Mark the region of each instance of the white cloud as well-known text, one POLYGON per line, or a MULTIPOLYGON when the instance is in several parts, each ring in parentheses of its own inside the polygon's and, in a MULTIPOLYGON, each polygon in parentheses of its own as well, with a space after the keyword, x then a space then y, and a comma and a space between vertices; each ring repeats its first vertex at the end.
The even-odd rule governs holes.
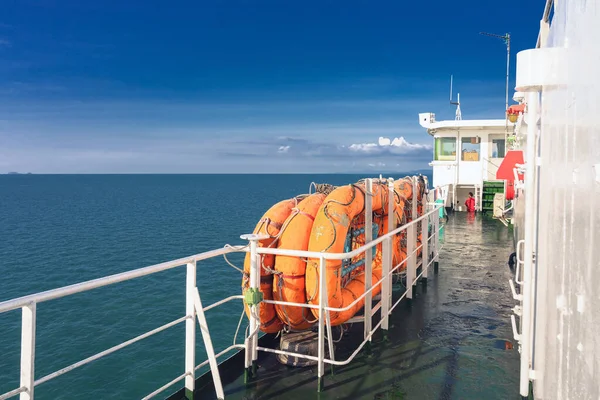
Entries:
POLYGON ((385 137, 379 137, 378 143, 363 143, 353 144, 347 147, 350 151, 358 153, 370 154, 375 155, 383 153, 402 154, 418 151, 428 151, 432 149, 432 145, 423 144, 409 143, 403 136, 392 139, 385 137))
POLYGON ((391 140, 388 138, 383 137, 379 137, 379 138, 378 142, 379 146, 389 146, 391 144, 391 140))
POLYGON ((288 159, 305 160, 309 158, 336 162, 341 161, 345 163, 351 160, 358 161, 364 165, 372 164, 377 167, 394 166, 398 161, 399 156, 405 163, 409 160, 418 161, 431 161, 431 145, 415 143, 410 143, 403 136, 392 138, 380 137, 377 143, 369 142, 356 143, 348 145, 335 143, 335 139, 331 137, 331 142, 318 141, 307 138, 281 136, 268 139, 255 139, 243 141, 231 140, 225 146, 221 147, 221 152, 224 156, 245 157, 257 157, 261 158, 274 156, 288 159))
POLYGON ((353 144, 348 147, 350 150, 355 151, 370 152, 374 150, 378 147, 378 145, 374 143, 362 143, 358 144, 353 144))

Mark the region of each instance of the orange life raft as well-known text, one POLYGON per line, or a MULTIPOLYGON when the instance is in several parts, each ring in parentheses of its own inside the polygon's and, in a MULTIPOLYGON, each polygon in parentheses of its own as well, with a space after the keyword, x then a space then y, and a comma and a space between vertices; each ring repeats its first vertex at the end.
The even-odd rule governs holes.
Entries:
MULTIPOLYGON (((328 253, 343 253, 348 232, 354 219, 364 212, 365 202, 365 188, 363 183, 336 188, 324 201, 315 218, 308 247, 309 251, 328 253)), ((342 260, 326 260, 325 264, 328 305, 335 308, 343 308, 349 305, 364 292, 365 277, 364 270, 356 270, 349 272, 354 276, 342 286, 342 260)), ((306 272, 306 288, 308 303, 319 305, 319 259, 309 259, 306 272)), ((376 215, 384 215, 387 208, 388 189, 386 184, 373 184, 372 209, 376 215)), ((346 310, 331 313, 331 325, 337 325, 342 324, 352 317, 363 305, 365 301, 361 301, 346 310)), ((381 278, 381 251, 379 247, 373 257, 371 282, 375 285, 381 278)), ((373 292, 375 296, 381 290, 379 285, 373 292)), ((314 315, 318 318, 318 310, 312 310, 314 315)))
MULTIPOLYGON (((285 228, 280 237, 278 244, 279 248, 295 250, 307 250, 314 219, 326 196, 321 193, 315 193, 301 201, 285 222, 285 228)), ((277 300, 296 303, 306 303, 305 280, 306 260, 296 257, 278 255, 275 260, 275 269, 273 293, 273 298, 277 300)), ((308 308, 292 306, 275 305, 277 314, 282 322, 292 329, 299 330, 307 329, 314 323, 312 314, 308 308)))
MULTIPOLYGON (((284 200, 272 206, 263 216, 258 223, 253 233, 256 234, 264 234, 269 235, 267 239, 262 240, 258 242, 259 247, 276 247, 280 232, 292 210, 298 203, 298 198, 284 200)), ((264 299, 273 300, 273 277, 272 272, 275 262, 275 255, 261 255, 260 261, 260 290, 263 294, 264 299)), ((261 301, 259 309, 260 330, 267 333, 274 333, 280 331, 282 327, 281 321, 278 317, 273 304, 268 304, 261 301)), ((247 252, 244 263, 244 271, 242 283, 242 291, 246 290, 249 286, 250 282, 250 265, 251 267, 250 253, 247 252)), ((245 305, 246 315, 250 315, 249 307, 245 305)))
MULTIPOLYGON (((360 183, 336 188, 327 195, 318 193, 279 202, 268 210, 258 224, 254 233, 268 234, 269 238, 259 242, 259 246, 330 253, 342 253, 365 245, 365 183, 360 183)), ((272 299, 297 303, 319 304, 319 259, 307 260, 295 257, 263 255, 261 261, 261 276, 260 289, 265 299, 272 299)), ((325 265, 328 305, 335 308, 345 308, 364 293, 365 272, 363 254, 351 260, 327 260, 325 265)), ((260 306, 260 329, 267 333, 277 332, 285 325, 292 329, 301 330, 309 328, 318 319, 318 310, 292 306, 273 305, 262 302, 260 306)), ((413 191, 412 178, 405 178, 394 182, 394 211, 397 227, 412 220, 412 201, 417 200, 417 215, 423 215, 423 197, 426 187, 422 178, 418 181, 416 197, 413 191)), ((374 180, 372 190, 373 238, 386 234, 388 230, 388 211, 389 191, 387 181, 374 180)), ((405 261, 407 256, 407 232, 405 230, 393 237, 393 268, 405 261)), ((382 279, 382 247, 380 243, 373 251, 371 282, 373 286, 382 279)), ((364 306, 363 300, 347 310, 331 313, 332 325, 343 324, 364 306)), ((250 257, 247 253, 244 268, 243 288, 249 288, 250 257)), ((381 286, 373 290, 373 297, 380 292, 381 286)), ((422 238, 418 230, 417 248, 422 238)), ((404 262, 398 270, 407 268, 404 262)))
MULTIPOLYGON (((412 211, 413 189, 412 180, 405 178, 394 182, 394 190, 396 222, 396 227, 400 226, 412 221, 412 211)), ((394 246, 394 254, 393 267, 407 258, 407 230, 403 230, 400 234, 400 246, 394 246)), ((419 180, 417 184, 417 215, 420 216, 423 214, 423 208, 422 199, 426 188, 423 180, 419 180)), ((421 230, 417 230, 417 255, 421 255, 422 252, 420 247, 422 237, 421 230)), ((405 263, 400 270, 406 269, 405 263)))

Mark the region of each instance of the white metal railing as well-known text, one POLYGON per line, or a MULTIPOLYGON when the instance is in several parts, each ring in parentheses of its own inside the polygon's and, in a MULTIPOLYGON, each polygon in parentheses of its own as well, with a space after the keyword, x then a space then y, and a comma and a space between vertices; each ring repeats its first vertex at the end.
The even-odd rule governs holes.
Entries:
MULTIPOLYGON (((214 250, 175 260, 64 287, 18 298, 0 303, 0 313, 21 309, 22 313, 21 342, 20 387, 0 395, 0 400, 4 400, 19 395, 21 400, 33 400, 35 387, 73 370, 185 321, 186 325, 186 369, 185 373, 145 398, 150 398, 166 389, 181 380, 186 378, 186 388, 193 387, 195 379, 195 370, 206 364, 194 367, 195 353, 195 321, 197 317, 201 328, 205 346, 211 362, 211 368, 216 366, 216 359, 206 322, 204 311, 212 307, 202 308, 199 294, 196 284, 196 262, 201 261, 241 250, 230 247, 226 247, 221 249, 214 250), (126 281, 183 266, 187 265, 186 288, 186 315, 148 332, 49 374, 39 379, 35 379, 35 361, 36 313, 37 304, 106 286, 126 281)), ((220 356, 238 347, 234 345, 219 353, 220 356)), ((220 382, 217 369, 215 367, 213 371, 217 371, 214 383, 220 382)), ((233 295, 229 300, 243 297, 233 295)))
MULTIPOLYGON (((317 361, 319 388, 322 388, 325 362, 332 365, 344 365, 349 364, 380 327, 387 332, 389 316, 403 298, 413 298, 413 287, 419 279, 428 277, 428 269, 439 257, 439 233, 441 229, 438 214, 443 205, 430 203, 426 194, 422 201, 425 212, 422 216, 417 216, 417 180, 413 178, 412 222, 396 228, 395 224, 393 179, 389 179, 388 220, 389 232, 375 239, 367 236, 366 245, 347 253, 327 253, 258 247, 259 235, 242 235, 244 239, 249 240, 249 246, 230 246, 159 264, 18 298, 0 303, 0 313, 22 309, 20 387, 0 395, 0 400, 4 400, 19 395, 21 400, 33 400, 35 387, 73 370, 185 321, 186 326, 185 353, 185 369, 184 373, 143 398, 150 399, 184 379, 186 394, 190 399, 195 387, 196 371, 206 365, 210 366, 217 398, 225 398, 216 359, 235 349, 244 349, 246 372, 255 371, 259 351, 274 353, 317 361), (232 295, 204 308, 196 282, 197 262, 236 252, 251 252, 250 288, 258 289, 260 280, 260 258, 262 254, 270 254, 319 259, 319 305, 268 300, 261 300, 265 303, 319 309, 318 330, 318 348, 318 357, 257 346, 260 321, 257 317, 259 304, 251 305, 249 328, 243 345, 235 343, 217 354, 214 350, 205 316, 206 311, 234 300, 244 300, 243 295, 232 295), (186 315, 164 325, 35 380, 36 304, 180 267, 186 264, 186 315), (370 278, 372 274, 372 248, 382 242, 382 278, 374 284, 369 279, 365 279, 365 292, 345 308, 328 307, 325 267, 326 260, 340 260, 353 258, 365 252, 365 276, 370 278), (328 340, 329 358, 325 358, 325 329, 328 338, 332 338, 330 313, 348 310, 364 299, 364 340, 345 361, 335 360, 332 341, 328 340), (393 267, 393 237, 407 230, 407 257, 393 267), (392 305, 392 274, 396 273, 406 264, 406 291, 392 305), (208 359, 197 365, 195 360, 196 320, 199 324, 208 359), (381 301, 372 309, 372 292, 381 285, 381 301), (372 328, 372 317, 380 309, 382 314, 379 323, 372 328), (417 247, 418 227, 420 223, 421 244, 417 247), (420 249, 422 254, 421 261, 417 256, 420 249), (429 231, 430 223, 433 228, 430 236, 429 231), (423 267, 417 276, 418 266, 423 267)), ((365 214, 367 225, 372 214, 372 200, 368 194, 365 203, 365 214)), ((366 179, 367 193, 372 193, 372 179, 366 179)))
MULTIPOLYGON (((319 309, 318 334, 318 357, 293 352, 259 347, 257 348, 250 342, 250 348, 246 349, 246 368, 251 370, 256 361, 257 350, 311 360, 318 362, 318 388, 323 389, 324 363, 335 365, 345 365, 351 362, 379 328, 388 330, 388 317, 396 306, 405 298, 413 299, 413 287, 421 277, 428 278, 428 269, 439 257, 439 210, 444 206, 424 201, 426 207, 431 208, 421 216, 417 216, 417 201, 412 201, 412 221, 385 234, 348 253, 328 253, 255 247, 252 259, 256 260, 262 254, 270 254, 319 259, 319 305, 263 300, 266 304, 277 304, 315 309, 319 309), (365 252, 365 277, 372 276, 372 258, 367 256, 370 249, 381 242, 383 247, 382 278, 372 287, 369 280, 365 279, 365 292, 347 306, 336 308, 327 306, 327 287, 325 281, 325 260, 341 260, 356 257, 365 252), (365 299, 364 316, 364 340, 346 360, 336 360, 333 356, 333 343, 329 341, 330 359, 324 357, 324 346, 325 334, 324 329, 328 329, 327 338, 332 338, 329 321, 329 313, 346 311, 365 299), (406 263, 406 290, 391 306, 391 275, 406 263), (393 237, 407 229, 407 257, 392 269, 393 250, 392 245, 393 237), (373 312, 370 308, 372 293, 379 285, 383 285, 380 303, 375 309, 381 309, 381 319, 375 327, 371 327, 373 312), (418 262, 417 251, 422 250, 421 273, 417 275, 418 262), (417 247, 417 227, 421 223, 421 244, 417 247), (429 240, 432 240, 434 255, 429 261, 429 240), (429 225, 432 215, 434 228, 431 237, 429 233, 429 225)), ((365 206, 365 219, 372 215, 371 202, 367 199, 365 206)), ((389 226, 393 228, 395 221, 394 214, 388 212, 389 226)), ((256 268, 250 275, 259 273, 258 262, 254 262, 251 268, 256 268)), ((256 332, 260 323, 255 319, 255 325, 251 325, 250 330, 256 332)), ((388 205, 394 202, 392 189, 388 205)), ((416 181, 413 180, 413 194, 417 189, 416 181)), ((367 179, 367 188, 371 187, 371 181, 367 179)), ((259 237, 250 240, 259 241, 259 237)), ((258 289, 258 282, 254 288, 258 289)))

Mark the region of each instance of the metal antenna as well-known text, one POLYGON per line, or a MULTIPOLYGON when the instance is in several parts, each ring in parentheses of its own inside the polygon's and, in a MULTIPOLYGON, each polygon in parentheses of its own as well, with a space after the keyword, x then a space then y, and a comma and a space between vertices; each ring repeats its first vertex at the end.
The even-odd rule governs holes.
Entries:
POLYGON ((452 105, 456 105, 457 107, 455 115, 455 120, 462 120, 462 116, 460 108, 460 95, 461 94, 457 93, 457 101, 455 102, 452 101, 452 97, 453 91, 452 93, 453 81, 453 75, 451 75, 450 90, 450 104, 452 105))
POLYGON ((506 73, 506 90, 505 107, 505 111, 509 110, 508 109, 508 96, 509 84, 510 50, 510 43, 511 37, 509 33, 502 35, 484 32, 480 32, 481 36, 482 35, 493 37, 501 39, 505 42, 507 50, 506 73))

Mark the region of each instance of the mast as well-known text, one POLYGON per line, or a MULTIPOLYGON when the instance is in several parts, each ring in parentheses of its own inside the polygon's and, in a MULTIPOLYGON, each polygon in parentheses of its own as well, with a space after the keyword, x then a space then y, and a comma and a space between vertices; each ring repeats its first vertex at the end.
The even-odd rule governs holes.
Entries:
POLYGON ((506 65, 506 82, 505 105, 505 111, 509 110, 508 109, 508 94, 509 90, 510 56, 510 45, 511 37, 509 33, 502 35, 484 32, 480 32, 481 36, 482 35, 493 37, 503 40, 506 45, 507 52, 506 65))
POLYGON ((457 97, 457 101, 455 102, 452 101, 452 97, 453 91, 452 93, 453 81, 453 75, 451 75, 450 90, 450 104, 452 105, 456 105, 457 107, 455 115, 455 120, 462 120, 462 115, 460 107, 460 95, 458 92, 457 97))

